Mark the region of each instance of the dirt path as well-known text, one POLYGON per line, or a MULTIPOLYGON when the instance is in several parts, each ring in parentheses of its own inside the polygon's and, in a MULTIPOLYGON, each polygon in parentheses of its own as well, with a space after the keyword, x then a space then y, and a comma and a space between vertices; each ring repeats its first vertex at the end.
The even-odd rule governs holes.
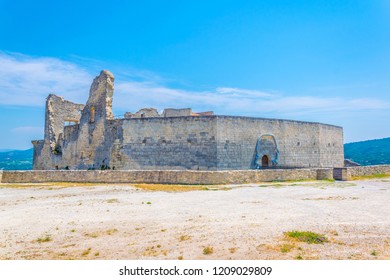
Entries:
POLYGON ((31 186, 0 184, 0 259, 196 259, 386 259, 390 259, 390 179, 346 182, 309 182, 258 184, 239 186, 224 186, 215 190, 202 187, 192 191, 182 192, 180 187, 174 192, 144 190, 122 185, 102 186, 35 185, 31 186), (312 231, 326 236, 329 242, 321 244, 308 244, 285 236, 286 231, 312 231))

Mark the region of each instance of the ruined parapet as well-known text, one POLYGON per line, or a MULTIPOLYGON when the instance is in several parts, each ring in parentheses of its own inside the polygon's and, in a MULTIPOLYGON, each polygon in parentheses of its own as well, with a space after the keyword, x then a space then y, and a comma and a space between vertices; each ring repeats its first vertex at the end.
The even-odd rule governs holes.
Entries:
POLYGON ((143 108, 141 109, 135 113, 127 112, 125 113, 124 118, 146 118, 161 117, 156 108, 143 108))
POLYGON ((164 110, 162 114, 158 113, 157 109, 153 108, 143 108, 136 112, 137 113, 126 112, 124 116, 125 119, 134 118, 146 118, 167 117, 175 117, 196 116, 210 116, 214 115, 214 111, 198 112, 197 113, 193 112, 191 108, 177 109, 175 109, 169 108, 164 110))
POLYGON ((109 140, 109 135, 107 135, 107 121, 115 119, 112 110, 112 104, 114 88, 114 77, 112 73, 106 70, 101 71, 99 76, 95 77, 91 86, 88 100, 82 112, 82 116, 80 121, 78 135, 76 143, 70 143, 69 150, 78 149, 78 154, 69 154, 69 160, 74 168, 96 168, 109 163, 109 157, 108 152, 111 144, 109 140))
POLYGON ((192 116, 213 116, 214 114, 214 112, 212 111, 204 111, 206 112, 202 112, 192 113, 192 116))
POLYGON ((114 117, 112 110, 112 100, 114 89, 114 77, 112 73, 106 70, 102 70, 99 76, 95 77, 92 84, 90 88, 89 97, 87 102, 83 110, 81 119, 80 123, 93 122, 100 120, 113 119, 114 117))
POLYGON ((191 108, 177 109, 167 108, 166 110, 165 108, 162 114, 162 117, 171 117, 188 116, 192 116, 192 110, 191 108))
POLYGON ((45 123, 44 140, 48 143, 50 147, 52 152, 54 152, 58 146, 60 136, 63 132, 65 124, 65 122, 70 122, 79 123, 81 115, 81 110, 83 110, 84 106, 83 104, 77 104, 66 100, 62 97, 58 96, 54 94, 50 94, 47 98, 46 102, 45 123))

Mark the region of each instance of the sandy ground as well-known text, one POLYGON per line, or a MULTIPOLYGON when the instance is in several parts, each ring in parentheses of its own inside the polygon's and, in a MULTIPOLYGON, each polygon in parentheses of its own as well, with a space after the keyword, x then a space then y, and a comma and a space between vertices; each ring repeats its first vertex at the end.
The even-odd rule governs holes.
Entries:
POLYGON ((277 183, 225 186, 178 192, 152 191, 123 185, 93 186, 14 185, 0 184, 0 259, 286 259, 390 259, 390 179, 347 182, 331 182, 321 181, 311 182, 277 183), (330 241, 323 244, 308 244, 285 236, 285 231, 312 231, 326 236, 330 241))

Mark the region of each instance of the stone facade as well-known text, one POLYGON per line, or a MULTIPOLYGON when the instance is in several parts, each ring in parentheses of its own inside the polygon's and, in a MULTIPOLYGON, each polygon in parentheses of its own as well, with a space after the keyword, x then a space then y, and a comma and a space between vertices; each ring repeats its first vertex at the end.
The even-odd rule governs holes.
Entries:
POLYGON ((115 119, 112 112, 112 100, 114 88, 114 76, 108 71, 103 71, 94 79, 86 105, 74 104, 54 95, 49 95, 46 107, 45 136, 44 140, 34 141, 34 169, 40 170, 49 169, 74 169, 159 170, 236 170, 271 168, 324 168, 343 167, 344 158, 343 149, 343 132, 341 127, 316 123, 298 121, 215 115, 211 112, 193 113, 191 109, 165 109, 161 115, 155 108, 144 108, 133 114, 127 113, 123 119, 115 119), (67 122, 72 122, 72 125, 63 125, 67 122))

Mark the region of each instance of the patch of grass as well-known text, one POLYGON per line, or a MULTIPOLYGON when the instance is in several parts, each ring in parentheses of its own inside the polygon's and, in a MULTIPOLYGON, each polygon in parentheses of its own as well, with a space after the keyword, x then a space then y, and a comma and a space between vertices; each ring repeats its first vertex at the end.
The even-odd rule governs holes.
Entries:
POLYGON ((74 229, 71 230, 72 234, 73 233, 77 231, 74 229))
POLYGON ((179 239, 180 239, 181 242, 184 241, 190 240, 191 238, 191 236, 185 235, 181 235, 179 239))
POLYGON ((203 250, 203 254, 205 255, 209 255, 212 254, 214 250, 213 251, 213 247, 205 247, 203 250))
POLYGON ((81 256, 86 256, 87 255, 91 252, 91 248, 88 248, 88 249, 82 252, 81 256))
POLYGON ((326 236, 324 235, 308 231, 288 231, 290 232, 285 232, 284 234, 289 237, 295 239, 299 241, 308 243, 309 244, 322 244, 326 242, 329 242, 326 236))
POLYGON ((166 232, 166 229, 161 229, 161 232, 166 232))
POLYGON ((110 229, 105 232, 107 235, 111 235, 117 232, 118 232, 118 230, 114 228, 115 229, 110 229))
POLYGON ((334 179, 324 179, 320 181, 335 183, 333 182, 337 181, 334 179))
POLYGON ((119 203, 119 200, 115 198, 110 199, 106 200, 107 203, 119 203))
POLYGON ((52 239, 50 235, 46 235, 46 236, 38 238, 36 241, 39 243, 43 243, 52 241, 52 239))
POLYGON ((300 255, 298 255, 298 257, 297 255, 295 259, 298 260, 303 260, 303 257, 300 255))
POLYGON ((148 191, 156 191, 175 192, 184 192, 189 191, 200 190, 206 186, 198 185, 184 185, 164 184, 134 184, 134 187, 148 191))
POLYGON ((374 249, 370 254, 373 256, 377 256, 378 254, 374 249))
POLYGON ((276 184, 272 184, 271 187, 274 188, 279 188, 286 187, 286 185, 279 183, 274 183, 276 184))
POLYGON ((202 185, 190 185, 170 184, 134 184, 133 186, 139 189, 140 189, 148 191, 154 191, 175 192, 182 192, 195 191, 200 190, 219 189, 218 186, 202 185))
POLYGON ((92 232, 94 233, 86 233, 85 236, 93 238, 96 238, 100 235, 96 232, 92 232))
POLYGON ((237 250, 237 248, 233 247, 228 249, 231 254, 232 252, 232 254, 236 252, 237 250))
POLYGON ((93 255, 95 256, 99 256, 100 254, 101 253, 97 252, 93 255))
POLYGON ((232 190, 232 188, 230 187, 215 187, 211 188, 207 187, 202 188, 203 191, 222 191, 220 190, 225 191, 232 190))
POLYGON ((390 174, 372 174, 372 175, 356 176, 351 177, 351 180, 356 180, 373 179, 379 179, 386 178, 390 177, 390 174))
POLYGON ((0 185, 1 187, 12 188, 40 188, 53 190, 53 187, 58 189, 63 188, 70 187, 89 186, 93 186, 102 185, 106 186, 108 184, 100 183, 87 183, 67 182, 48 182, 44 183, 1 183, 0 185))
POLYGON ((292 244, 285 243, 287 244, 282 244, 280 247, 280 251, 283 253, 287 253, 291 251, 294 247, 294 245, 292 244))
POLYGON ((156 250, 154 246, 150 246, 152 247, 147 247, 144 252, 143 255, 146 256, 158 256, 160 253, 156 250))
POLYGON ((149 200, 146 204, 150 204, 148 205, 152 204, 149 200))
POLYGON ((63 248, 67 248, 76 246, 76 244, 67 244, 69 245, 64 245, 63 248))
POLYGON ((181 256, 178 256, 178 260, 183 260, 183 256, 179 255, 181 256))

